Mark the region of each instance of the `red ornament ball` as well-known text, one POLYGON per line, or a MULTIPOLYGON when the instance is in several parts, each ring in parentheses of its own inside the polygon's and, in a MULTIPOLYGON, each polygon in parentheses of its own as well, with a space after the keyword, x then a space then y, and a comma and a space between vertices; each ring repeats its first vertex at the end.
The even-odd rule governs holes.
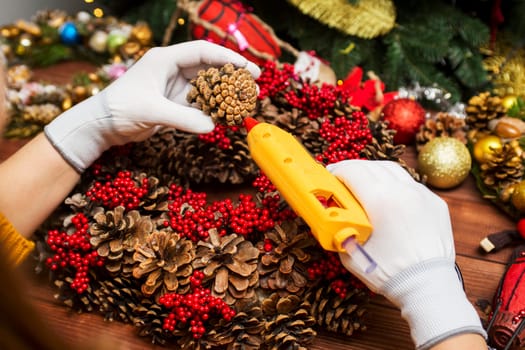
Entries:
POLYGON ((388 121, 389 128, 395 130, 394 143, 399 144, 410 144, 414 141, 416 133, 417 133, 421 125, 425 122, 426 112, 422 106, 415 100, 408 98, 399 98, 389 102, 382 108, 382 116, 383 120, 388 121))

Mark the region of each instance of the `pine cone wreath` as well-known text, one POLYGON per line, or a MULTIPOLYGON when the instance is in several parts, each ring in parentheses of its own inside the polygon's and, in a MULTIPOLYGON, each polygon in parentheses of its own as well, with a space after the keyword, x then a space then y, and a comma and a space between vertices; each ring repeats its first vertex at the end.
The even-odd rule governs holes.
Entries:
POLYGON ((329 331, 344 334, 350 336, 357 331, 362 331, 366 330, 366 326, 364 322, 365 306, 368 301, 368 294, 362 289, 355 288, 346 292, 343 299, 340 294, 335 292, 331 285, 327 286, 318 286, 308 292, 305 298, 311 303, 312 307, 311 312, 318 325, 329 331))
POLYGON ((243 68, 236 68, 229 63, 220 68, 211 67, 205 71, 203 70, 199 71, 197 77, 190 81, 193 87, 187 96, 188 103, 194 103, 207 114, 211 116, 212 120, 217 124, 232 125, 242 125, 244 118, 252 115, 255 111, 257 99, 257 87, 255 81, 248 70, 243 68))
POLYGON ((204 274, 203 286, 211 284, 210 288, 213 296, 221 298, 229 305, 233 305, 237 300, 245 298, 251 298, 255 296, 255 289, 258 285, 259 279, 257 268, 259 254, 259 250, 243 237, 236 234, 231 234, 220 237, 216 229, 209 230, 209 237, 208 241, 198 241, 196 251, 196 257, 193 262, 193 268, 201 270, 204 274))
POLYGON ((278 293, 274 293, 262 301, 262 307, 263 313, 268 318, 265 326, 264 335, 264 342, 269 349, 284 349, 307 350, 307 345, 311 344, 318 333, 313 328, 315 325, 315 319, 310 313, 311 307, 310 303, 296 295, 289 295, 285 297, 281 297, 278 293))
POLYGON ((499 96, 493 95, 489 92, 484 92, 470 98, 465 109, 466 115, 466 123, 469 129, 480 131, 488 131, 489 127, 489 122, 494 119, 497 119, 504 116, 506 112, 505 106, 503 105, 502 100, 499 96))
POLYGON ((308 250, 318 246, 317 243, 310 233, 306 225, 299 225, 293 221, 286 221, 281 226, 277 225, 271 230, 264 234, 264 241, 258 243, 258 247, 261 252, 264 252, 259 260, 259 265, 258 269, 261 288, 267 289, 273 291, 278 291, 285 295, 292 293, 300 294, 304 289, 308 282, 307 263, 311 260, 311 255, 308 250), (269 244, 273 248, 265 253, 265 246, 269 244))
POLYGON ((166 231, 155 231, 147 237, 143 243, 136 246, 133 258, 135 262, 135 266, 133 270, 133 277, 139 279, 146 278, 141 287, 141 291, 145 296, 149 297, 153 295, 159 296, 171 292, 182 294, 186 293, 190 288, 190 280, 193 270, 191 263, 195 256, 192 241, 185 238, 181 238, 178 234, 166 231))
POLYGON ((153 231, 153 224, 149 216, 141 216, 137 209, 126 213, 124 207, 118 206, 114 210, 100 211, 93 216, 95 221, 91 226, 91 236, 90 243, 100 256, 107 259, 105 266, 110 273, 115 276, 121 273, 123 277, 127 277, 131 276, 134 264, 133 255, 136 245, 145 241, 147 236, 153 231))
POLYGON ((418 152, 428 142, 437 137, 447 136, 455 138, 465 144, 467 143, 466 123, 464 118, 459 118, 444 112, 439 112, 434 117, 426 119, 424 123, 417 132, 415 137, 416 149, 418 152))

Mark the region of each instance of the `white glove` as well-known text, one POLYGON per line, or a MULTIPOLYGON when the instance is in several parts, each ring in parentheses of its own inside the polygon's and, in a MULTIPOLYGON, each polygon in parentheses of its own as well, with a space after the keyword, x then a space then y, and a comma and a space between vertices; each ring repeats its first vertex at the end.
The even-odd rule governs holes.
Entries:
POLYGON ((465 294, 459 277, 455 269, 455 252, 451 224, 447 204, 422 184, 418 183, 397 163, 386 161, 349 160, 329 165, 328 170, 338 177, 356 197, 365 210, 374 229, 369 240, 362 246, 378 264, 375 270, 367 274, 359 263, 346 254, 340 254, 341 261, 348 270, 358 277, 373 291, 384 296, 401 309, 402 316, 408 321, 413 339, 418 349, 427 349, 450 336, 465 333, 478 333, 486 338, 486 334, 481 324, 479 316, 465 294))
POLYGON ((77 171, 82 172, 89 166, 106 150, 111 146, 144 140, 156 132, 161 126, 172 127, 188 132, 201 133, 211 132, 214 127, 212 120, 200 110, 189 106, 185 98, 191 87, 188 81, 197 76, 199 70, 231 63, 237 67, 248 69, 255 79, 259 76, 260 70, 256 65, 237 53, 224 47, 205 41, 193 41, 160 48, 152 48, 123 75, 99 93, 82 102, 65 112, 45 127, 45 133, 48 139, 61 154, 77 171))

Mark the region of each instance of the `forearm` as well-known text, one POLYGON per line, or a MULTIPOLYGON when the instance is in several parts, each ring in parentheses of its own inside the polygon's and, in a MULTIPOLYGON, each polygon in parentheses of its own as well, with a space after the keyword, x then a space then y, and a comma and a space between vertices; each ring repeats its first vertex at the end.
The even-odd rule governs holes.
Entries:
POLYGON ((80 176, 73 167, 69 165, 48 141, 44 134, 39 134, 7 160, 0 164, 0 210, 22 236, 29 237, 38 227, 64 199, 78 181, 80 176))
POLYGON ((469 334, 461 334, 447 339, 439 343, 435 346, 430 349, 433 350, 454 350, 458 349, 479 350, 487 350, 487 345, 484 339, 481 335, 477 334, 467 333, 469 334))

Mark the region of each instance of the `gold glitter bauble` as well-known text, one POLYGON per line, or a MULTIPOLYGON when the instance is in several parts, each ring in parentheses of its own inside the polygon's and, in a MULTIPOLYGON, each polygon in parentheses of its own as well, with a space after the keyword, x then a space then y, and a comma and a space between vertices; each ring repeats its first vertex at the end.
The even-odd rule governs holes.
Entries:
POLYGON ((501 139, 497 136, 493 135, 489 135, 483 137, 476 141, 473 147, 473 156, 479 163, 483 163, 491 159, 493 155, 495 150, 502 148, 503 146, 501 139))
POLYGON ((470 154, 466 146, 460 141, 454 138, 448 137, 438 137, 425 144, 418 155, 418 170, 421 175, 426 175, 428 185, 442 189, 448 189, 456 186, 463 182, 469 174, 472 162, 470 154))
POLYGON ((520 181, 520 182, 513 186, 512 190, 511 201, 512 205, 519 211, 521 212, 525 212, 525 181, 520 181))

